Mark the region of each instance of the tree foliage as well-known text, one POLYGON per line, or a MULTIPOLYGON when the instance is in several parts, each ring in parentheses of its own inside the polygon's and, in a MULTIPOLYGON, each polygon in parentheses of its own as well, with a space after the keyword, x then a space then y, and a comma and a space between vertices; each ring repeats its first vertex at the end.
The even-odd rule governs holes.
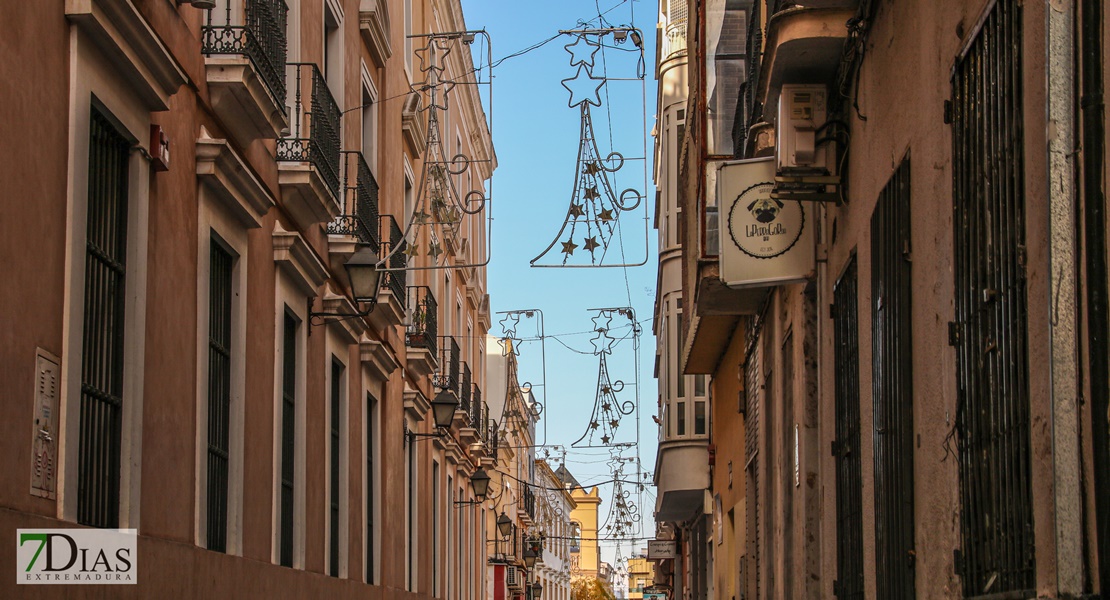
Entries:
POLYGON ((600 579, 583 575, 577 575, 572 577, 571 584, 572 597, 576 600, 615 600, 613 594, 608 590, 600 579))

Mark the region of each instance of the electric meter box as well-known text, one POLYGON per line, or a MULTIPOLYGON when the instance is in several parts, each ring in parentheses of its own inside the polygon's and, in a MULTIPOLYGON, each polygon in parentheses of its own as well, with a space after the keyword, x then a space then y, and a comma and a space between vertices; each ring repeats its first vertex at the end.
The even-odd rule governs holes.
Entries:
POLYGON ((826 148, 817 144, 819 128, 825 125, 827 117, 827 107, 828 91, 825 85, 800 85, 790 84, 782 86, 779 102, 779 109, 777 123, 777 169, 780 173, 793 170, 814 171, 828 169, 826 158, 826 148))

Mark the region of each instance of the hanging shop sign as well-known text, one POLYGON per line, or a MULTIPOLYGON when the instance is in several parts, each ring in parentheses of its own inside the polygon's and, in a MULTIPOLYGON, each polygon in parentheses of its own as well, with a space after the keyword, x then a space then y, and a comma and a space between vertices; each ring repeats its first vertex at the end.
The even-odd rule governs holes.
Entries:
POLYGON ((648 540, 647 555, 648 560, 656 560, 673 559, 676 555, 676 544, 674 540, 648 540))
POLYGON ((725 284, 734 288, 765 287, 804 280, 812 275, 815 265, 813 215, 811 205, 800 201, 771 198, 775 175, 774 157, 724 162, 717 168, 717 198, 725 225, 721 233, 720 274, 725 284))

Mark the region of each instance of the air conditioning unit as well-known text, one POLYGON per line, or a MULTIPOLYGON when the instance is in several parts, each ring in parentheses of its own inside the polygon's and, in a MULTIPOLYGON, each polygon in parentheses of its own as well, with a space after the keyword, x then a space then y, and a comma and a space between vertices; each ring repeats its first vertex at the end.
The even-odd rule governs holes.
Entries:
POLYGON ((777 169, 779 173, 790 172, 803 172, 822 173, 827 171, 826 148, 817 143, 820 138, 818 130, 826 124, 828 92, 824 85, 790 85, 782 85, 777 123, 777 169))
POLYGON ((523 577, 518 568, 514 566, 508 566, 506 569, 506 584, 508 588, 516 590, 523 590, 524 584, 523 577))

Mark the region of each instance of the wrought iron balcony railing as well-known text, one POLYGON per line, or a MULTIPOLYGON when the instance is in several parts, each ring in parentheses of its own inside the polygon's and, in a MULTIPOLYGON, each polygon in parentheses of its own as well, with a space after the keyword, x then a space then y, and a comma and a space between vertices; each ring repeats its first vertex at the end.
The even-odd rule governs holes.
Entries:
POLYGON ((408 291, 408 300, 407 304, 410 308, 410 317, 406 333, 406 345, 412 347, 425 348, 429 350, 433 356, 437 354, 437 335, 438 331, 437 316, 437 303, 430 289, 425 286, 409 286, 408 291))
POLYGON ((460 403, 460 409, 466 412, 468 422, 473 422, 471 416, 473 411, 472 402, 472 392, 471 371, 469 365, 464 362, 462 365, 462 370, 458 388, 460 403))
POLYGON ((470 418, 471 426, 477 430, 480 439, 484 441, 487 439, 487 433, 485 425, 488 408, 482 403, 481 391, 477 384, 473 384, 471 395, 471 405, 470 418))
POLYGON ((665 59, 673 54, 685 51, 687 47, 688 5, 687 0, 671 0, 668 7, 667 21, 663 43, 662 57, 665 59))
POLYGON ((372 246, 376 252, 380 252, 379 221, 379 186, 360 152, 346 151, 343 154, 342 206, 343 214, 327 226, 328 234, 350 235, 357 238, 360 243, 372 246))
POLYGON ((499 447, 499 437, 497 423, 491 418, 487 418, 487 436, 488 450, 491 457, 495 463, 498 461, 499 447))
POLYGON ((278 106, 285 110, 286 84, 284 69, 287 53, 287 7, 284 0, 246 0, 242 10, 232 10, 232 2, 226 2, 225 7, 207 10, 206 23, 202 28, 202 52, 206 55, 228 54, 245 56, 250 60, 278 106))
POLYGON ((441 354, 439 362, 439 369, 434 381, 434 385, 442 389, 451 389, 458 392, 461 372, 460 353, 460 347, 453 336, 441 336, 440 348, 441 354))
POLYGON ((289 63, 290 77, 294 86, 293 92, 292 129, 291 135, 277 140, 277 160, 287 162, 309 162, 316 168, 324 182, 334 196, 339 197, 340 173, 340 111, 316 63, 289 63))
POLYGON ((529 517, 534 519, 535 515, 535 497, 530 487, 524 486, 522 497, 523 505, 524 508, 529 517))
POLYGON ((388 267, 396 270, 385 272, 382 284, 384 289, 388 289, 401 304, 404 309, 407 305, 406 297, 407 275, 405 269, 407 265, 407 256, 405 252, 407 244, 400 228, 395 218, 390 215, 381 215, 379 219, 379 239, 381 246, 379 257, 384 258, 395 248, 399 249, 389 258, 388 267))

